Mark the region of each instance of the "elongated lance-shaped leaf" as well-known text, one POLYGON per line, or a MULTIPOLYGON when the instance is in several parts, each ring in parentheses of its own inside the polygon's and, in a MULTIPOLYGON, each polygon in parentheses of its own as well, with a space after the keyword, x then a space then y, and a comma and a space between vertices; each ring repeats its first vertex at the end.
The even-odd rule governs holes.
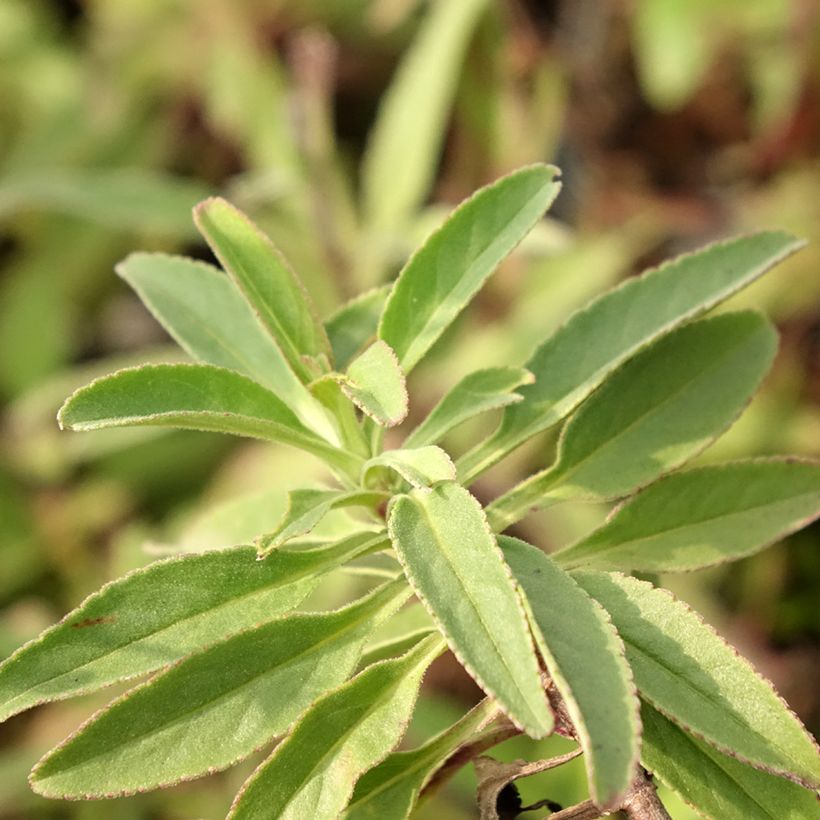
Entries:
POLYGON ((365 484, 377 468, 386 468, 392 470, 412 486, 418 488, 430 487, 436 482, 455 479, 456 471, 455 466, 445 451, 433 445, 418 448, 390 450, 368 460, 363 467, 362 480, 365 484))
POLYGON ((499 546, 525 596, 536 641, 551 677, 563 699, 584 752, 591 798, 599 808, 611 809, 618 805, 633 779, 639 756, 641 731, 638 696, 624 652, 624 647, 605 610, 540 550, 518 539, 500 536, 499 546))
POLYGON ((407 751, 394 752, 376 767, 368 772, 358 781, 349 805, 344 815, 345 820, 406 820, 424 787, 453 754, 498 714, 498 708, 494 701, 488 698, 481 702, 458 721, 420 747, 407 751))
POLYGON ((427 490, 416 490, 407 495, 397 497, 391 508, 388 528, 391 540, 410 583, 439 626, 449 645, 464 667, 517 725, 533 737, 542 737, 553 731, 553 717, 542 688, 537 661, 520 595, 479 504, 466 489, 451 481, 444 481, 427 490))
POLYGON ((443 641, 436 635, 426 639, 405 656, 369 667, 346 684, 317 701, 294 727, 290 734, 248 780, 237 797, 229 816, 237 820, 286 818, 290 820, 329 820, 338 816, 345 806, 359 777, 383 759, 399 742, 405 731, 415 704, 421 679, 428 666, 444 649, 443 641))
POLYGON ((561 434, 556 462, 548 469, 532 476, 488 507, 487 514, 493 528, 501 530, 535 508, 569 498, 604 500, 625 496, 685 462, 707 446, 729 426, 747 404, 773 360, 776 349, 776 333, 761 315, 748 312, 722 315, 683 326, 634 357, 608 379, 572 417, 561 434))
POLYGON ((434 232, 408 262, 400 274, 387 301, 379 325, 378 336, 393 348, 405 373, 409 373, 446 329, 462 311, 503 259, 508 255, 529 231, 556 197, 561 185, 555 178, 558 172, 553 166, 534 165, 515 172, 480 190, 459 206, 438 230, 434 232))
POLYGON ((385 493, 370 491, 353 491, 347 492, 336 490, 308 489, 300 489, 288 492, 288 505, 285 513, 275 530, 258 538, 256 542, 259 552, 264 554, 281 547, 289 541, 307 534, 332 510, 343 507, 359 505, 374 508, 389 499, 385 493))
POLYGON ((405 653, 414 647, 423 639, 436 630, 432 625, 428 627, 421 627, 390 640, 373 644, 365 648, 359 663, 359 668, 364 668, 374 663, 393 658, 405 653))
POLYGON ((365 292, 347 302, 325 320, 324 325, 332 349, 334 365, 341 372, 364 347, 369 342, 375 338, 378 324, 384 305, 393 285, 389 284, 365 292))
POLYGON ((405 440, 404 447, 414 447, 438 443, 453 429, 465 421, 479 414, 508 406, 522 400, 521 395, 513 391, 522 385, 532 383, 534 377, 526 369, 513 367, 494 367, 476 371, 466 376, 453 387, 430 412, 421 424, 412 431, 405 440))
POLYGON ((0 720, 41 703, 64 699, 159 669, 194 651, 234 633, 294 608, 304 599, 324 573, 357 556, 379 548, 384 538, 363 532, 332 546, 303 551, 279 551, 260 562, 253 547, 239 547, 168 559, 151 564, 103 587, 57 624, 20 649, 0 665, 0 720))
POLYGON ((161 364, 125 369, 97 380, 77 391, 66 400, 58 415, 61 427, 80 431, 129 426, 159 426, 217 432, 277 441, 305 450, 343 470, 350 471, 362 462, 359 457, 335 447, 304 426, 280 398, 252 380, 234 371, 208 365, 180 364, 175 365, 161 364))
POLYGON ((278 346, 262 326, 235 284, 227 275, 210 265, 189 258, 158 253, 134 253, 116 266, 117 272, 137 293, 154 316, 180 345, 196 360, 241 372, 266 387, 282 399, 306 426, 335 442, 335 433, 325 413, 291 369, 278 346))
POLYGON ((362 600, 334 613, 292 615, 237 634, 188 658, 116 700, 37 764, 30 780, 35 791, 45 796, 67 798, 107 797, 144 791, 229 767, 285 731, 298 715, 320 696, 343 683, 353 671, 366 637, 378 621, 397 609, 411 593, 403 581, 389 583, 362 600))
POLYGON ((577 312, 537 349, 525 366, 535 374, 535 384, 520 388, 525 400, 508 408, 496 433, 464 457, 459 464, 459 472, 465 482, 470 481, 527 439, 561 420, 584 400, 620 365, 640 350, 681 324, 697 317, 760 277, 773 266, 803 246, 803 242, 783 232, 763 232, 713 245, 671 261, 636 278, 630 279, 577 312))
POLYGON ((305 356, 317 360, 331 357, 330 346, 323 326, 317 317, 305 288, 271 241, 241 212, 221 198, 210 198, 199 204, 194 210, 195 223, 217 257, 244 294, 264 325, 276 341, 293 370, 306 383, 315 375, 307 365, 305 356))
POLYGON ((578 583, 607 610, 626 647, 626 654, 641 696, 675 723, 723 751, 766 771, 776 773, 813 788, 820 786, 820 753, 815 742, 768 681, 764 678, 693 611, 667 591, 640 580, 613 573, 581 571, 573 574, 578 583))
POLYGON ((564 568, 587 567, 649 572, 689 571, 740 558, 762 549, 804 526, 820 515, 820 463, 791 459, 757 459, 689 469, 663 478, 617 508, 606 523, 586 537, 553 556, 564 568))
POLYGON ((378 424, 385 427, 396 426, 404 420, 408 411, 408 398, 404 375, 393 350, 381 340, 375 342, 349 364, 344 378, 340 382, 343 391, 353 403, 378 424))
POLYGON ((642 764, 676 792, 700 814, 712 820, 805 820, 819 815, 816 794, 786 779, 753 768, 718 750, 677 726, 645 702, 642 709, 643 734, 642 751, 642 764))
POLYGON ((440 147, 445 133, 445 120, 455 92, 463 56, 471 33, 487 0, 462 0, 458 3, 438 2, 432 6, 416 38, 403 60, 385 96, 369 141, 363 162, 362 179, 365 223, 376 241, 405 229, 408 221, 422 203, 429 189, 438 163, 440 147))

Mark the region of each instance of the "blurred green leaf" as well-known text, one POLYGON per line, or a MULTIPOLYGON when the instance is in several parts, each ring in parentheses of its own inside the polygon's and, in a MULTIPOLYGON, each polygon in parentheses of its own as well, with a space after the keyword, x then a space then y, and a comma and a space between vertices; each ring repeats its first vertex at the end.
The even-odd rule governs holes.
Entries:
POLYGON ((325 328, 331 345, 335 367, 340 371, 346 368, 355 355, 370 341, 375 338, 379 320, 386 300, 393 285, 385 285, 365 292, 345 303, 325 320, 325 328))

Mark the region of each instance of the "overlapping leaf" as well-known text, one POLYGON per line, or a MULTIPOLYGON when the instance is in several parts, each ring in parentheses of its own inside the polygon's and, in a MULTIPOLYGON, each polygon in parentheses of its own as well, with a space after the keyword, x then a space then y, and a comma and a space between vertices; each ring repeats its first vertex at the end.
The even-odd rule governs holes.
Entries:
POLYGON ((799 529, 820 515, 820 464, 792 459, 760 459, 690 469, 667 476, 644 490, 615 511, 608 521, 588 536, 553 556, 562 567, 571 568, 583 566, 651 572, 688 571, 743 557, 775 542, 789 533, 799 529))
POLYGON ((634 578, 601 572, 577 572, 574 576, 580 585, 607 610, 626 647, 627 658, 642 697, 674 722, 723 751, 766 771, 777 773, 814 788, 820 787, 820 757, 816 743, 768 682, 762 677, 691 610, 666 591, 634 578))
POLYGON ((323 573, 383 543, 379 536, 362 532, 332 546, 303 551, 279 551, 260 563, 252 546, 218 550, 159 561, 107 585, 37 639, 25 645, 0 666, 0 715, 3 719, 38 704, 92 691, 117 681, 153 671, 222 638, 294 608, 307 596, 323 573))
POLYGON ((551 166, 535 165, 515 172, 482 189, 459 206, 442 226, 434 232, 409 261, 400 274, 386 303, 378 329, 378 336, 393 348, 405 373, 409 373, 470 301, 499 264, 525 236, 553 201, 561 186, 555 179, 558 170, 551 166))
POLYGON ((756 313, 736 313, 710 318, 682 327, 634 357, 604 383, 568 422, 559 441, 557 460, 550 468, 532 476, 488 507, 488 518, 495 529, 505 528, 533 508, 568 498, 602 500, 625 496, 685 462, 721 434, 745 407, 771 363, 776 349, 776 335, 767 321, 756 313))
POLYGON ((351 401, 378 424, 387 427, 396 426, 404 420, 408 411, 408 398, 404 376, 395 354, 388 345, 381 341, 377 341, 351 362, 341 383, 341 388, 351 401))
POLYGON ((393 582, 342 610, 326 614, 296 614, 244 631, 200 652, 123 696, 97 715, 76 734, 43 758, 32 772, 33 790, 48 797, 89 798, 127 794, 154 788, 226 768, 281 734, 318 697, 343 683, 353 671, 367 636, 377 621, 398 608, 409 593, 403 582, 393 582))
POLYGON ((407 449, 388 450, 370 459, 365 463, 362 474, 363 483, 367 484, 371 475, 380 467, 392 470, 414 487, 419 488, 429 487, 438 481, 455 480, 455 466, 445 451, 433 445, 423 447, 407 449))
POLYGON ((714 245, 671 261, 623 284, 596 299, 573 316, 537 349, 525 366, 535 375, 535 384, 520 388, 525 401, 507 408, 501 424, 495 434, 468 454, 459 465, 459 473, 468 482, 527 439, 561 420, 584 400, 619 366, 640 350, 681 324, 694 318, 718 304, 762 275, 773 266, 800 248, 804 243, 783 232, 762 232, 714 245))
POLYGON ((418 490, 394 500, 389 517, 390 539, 404 567, 407 578, 439 626, 456 656, 484 690, 498 701, 502 709, 531 736, 543 737, 553 729, 553 720, 540 680, 538 667, 521 600, 479 504, 464 487, 447 480, 428 490, 418 490))
POLYGON ((392 286, 384 285, 361 294, 343 305, 326 320, 324 324, 332 350, 334 364, 337 370, 342 371, 365 345, 375 338, 379 319, 392 286))
POLYGON ((444 647, 439 636, 430 636, 405 656, 369 667, 348 683, 317 701, 296 725, 289 736, 277 747, 272 756, 257 769, 240 792, 229 816, 234 820, 286 818, 290 820, 329 820, 338 816, 345 806, 359 777, 383 759, 396 745, 404 733, 415 703, 421 679, 428 666, 444 647))
POLYGON ((611 808, 617 805, 632 781, 639 754, 640 738, 639 705, 631 671, 624 656, 623 644, 602 607, 593 600, 540 550, 515 538, 500 536, 499 545, 527 599, 535 636, 551 677, 562 696, 583 748, 592 798, 600 808, 611 808))

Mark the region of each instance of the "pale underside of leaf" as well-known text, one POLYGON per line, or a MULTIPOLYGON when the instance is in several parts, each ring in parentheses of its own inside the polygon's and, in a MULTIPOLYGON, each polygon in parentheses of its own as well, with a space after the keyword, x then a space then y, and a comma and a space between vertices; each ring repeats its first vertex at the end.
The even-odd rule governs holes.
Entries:
POLYGON ((408 398, 404 375, 394 352, 386 343, 378 340, 351 362, 347 369, 345 376, 340 382, 342 390, 355 405, 378 424, 385 427, 391 427, 400 424, 408 413, 408 398))
POLYGON ((434 445, 410 449, 388 450, 366 462, 362 471, 362 483, 367 485, 372 475, 380 468, 386 468, 393 471, 415 488, 427 488, 440 481, 454 480, 456 472, 454 464, 445 451, 434 445))

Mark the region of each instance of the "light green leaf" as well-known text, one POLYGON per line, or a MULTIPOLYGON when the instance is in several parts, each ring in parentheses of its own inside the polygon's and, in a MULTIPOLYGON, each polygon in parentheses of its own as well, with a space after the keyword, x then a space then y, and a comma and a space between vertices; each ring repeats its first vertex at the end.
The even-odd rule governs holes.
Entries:
POLYGON ((556 180, 557 168, 544 165, 533 165, 519 170, 480 190, 456 209, 439 229, 433 233, 408 262, 400 274, 387 301, 379 325, 378 336, 393 348, 405 373, 409 373, 475 295, 495 269, 529 231, 556 197, 561 185, 556 180))
POLYGON ((266 387, 282 399, 306 425, 333 441, 333 429, 323 411, 288 365, 276 343, 262 326, 234 283, 221 271, 207 264, 184 257, 155 253, 134 253, 116 267, 117 272, 138 294, 145 305, 176 341, 196 360, 241 372, 266 387))
POLYGON ((275 529, 270 533, 260 536, 256 541, 259 552, 265 554, 281 547, 289 541, 310 533, 331 510, 349 506, 361 505, 374 508, 388 500, 388 495, 373 491, 359 491, 343 492, 338 490, 300 489, 288 492, 288 506, 284 515, 275 529))
POLYGON ((368 416, 381 426, 390 427, 400 424, 408 413, 408 398, 404 375, 393 350, 383 341, 376 341, 348 365, 345 376, 340 382, 342 390, 348 398, 368 416))
POLYGON ((792 459, 758 459, 690 469, 667 476, 626 502, 599 528, 583 539, 554 555, 556 561, 565 568, 587 566, 602 569, 618 569, 651 572, 689 571, 739 558, 760 550, 808 524, 820 514, 820 464, 792 459))
POLYGON ((783 232, 763 232, 717 244, 671 261, 636 278, 631 278, 577 312, 538 348, 525 366, 535 374, 535 384, 520 388, 525 401, 507 408, 500 426, 494 435, 465 456, 459 464, 459 473, 467 483, 529 438, 561 420, 593 392, 618 366, 677 326, 702 314, 761 276, 773 266, 802 247, 804 243, 783 232))
POLYGON ((376 767, 368 772, 358 781, 349 805, 343 817, 347 820, 406 820, 423 789, 436 773, 456 751, 498 714, 498 706, 489 698, 482 701, 454 724, 420 747, 407 751, 394 752, 376 767))
POLYGON ((173 558, 153 563, 103 587, 53 627, 0 664, 0 720, 33 706, 81 694, 158 669, 222 638, 294 608, 306 597, 322 574, 359 555, 378 548, 384 537, 365 532, 328 547, 296 552, 282 550, 259 562, 253 547, 240 547, 173 558))
POLYGON ((124 369, 81 388, 66 400, 58 415, 61 427, 81 431, 128 426, 159 426, 218 432, 282 442, 308 451, 343 469, 350 469, 361 462, 359 457, 336 448, 305 427, 277 396, 250 379, 233 371, 208 365, 162 364, 124 369))
POLYGON ((325 328, 332 349, 335 368, 340 371, 345 369, 358 352, 362 350, 367 343, 375 338, 379 319, 392 286, 388 284, 365 292, 344 304, 325 321, 325 328))
POLYGON ((404 567, 408 580, 440 628, 453 652, 485 692, 496 699, 503 710, 516 724, 533 737, 543 737, 553 730, 553 720, 540 679, 538 666, 521 599, 480 506, 469 492, 454 482, 448 480, 428 489, 397 497, 391 508, 388 525, 391 541, 404 567))
POLYGON ((640 749, 639 703, 630 668, 624 656, 624 646, 604 609, 540 550, 515 538, 500 536, 499 544, 528 603, 534 635, 551 677, 561 694, 583 749, 591 796, 598 807, 611 809, 616 807, 633 780, 640 749))
POLYGON ((320 360, 331 355, 329 343, 322 324, 318 321, 308 295, 298 278, 272 243, 245 215, 221 198, 211 198, 199 204, 193 213, 196 225, 220 261, 244 294, 264 325, 276 341, 293 370, 304 381, 309 381, 314 375, 306 363, 305 356, 320 360))
POLYGON ((406 54, 384 98, 363 159, 362 180, 365 223, 378 242, 384 234, 392 234, 403 230, 428 193, 438 163, 440 147, 445 134, 445 123, 455 91, 466 46, 480 14, 488 0, 462 0, 457 3, 437 1, 425 19, 415 40, 406 54))
POLYGON ((438 447, 434 445, 412 449, 389 450, 365 462, 362 473, 362 482, 366 485, 376 468, 386 468, 392 470, 412 486, 418 488, 426 488, 439 481, 455 480, 455 466, 445 451, 438 447))
POLYGON ((397 744, 404 733, 414 707, 421 679, 430 663, 442 652, 444 646, 439 636, 430 636, 405 656, 369 667, 346 684, 318 700, 295 726, 290 734, 246 782, 236 799, 229 816, 235 820, 286 818, 290 820, 330 820, 337 817, 344 808, 359 777, 383 759, 397 744))
POLYGON ((513 392, 516 388, 533 382, 533 375, 523 368, 509 367, 494 367, 476 371, 466 376, 448 392, 430 412, 421 424, 410 433, 404 443, 405 448, 439 443, 448 432, 465 421, 479 414, 504 407, 522 400, 520 394, 513 392))
POLYGON ((578 583, 607 610, 626 647, 627 657, 641 696, 674 722, 721 750, 766 771, 780 774, 810 787, 820 786, 820 756, 815 742, 768 682, 692 610, 665 590, 652 587, 649 583, 617 574, 578 571, 574 576, 578 583))
POLYGON ((805 820, 818 815, 817 797, 814 793, 786 779, 752 768, 721 752, 678 727, 645 702, 642 709, 643 734, 642 764, 677 793, 700 814, 712 820, 805 820))
POLYGON ((492 526, 500 531, 532 509, 569 498, 607 500, 625 496, 685 462, 709 445, 740 414, 770 366, 776 350, 776 334, 768 322, 756 313, 735 313, 702 320, 676 330, 630 360, 601 386, 567 423, 560 438, 556 462, 550 468, 532 476, 488 507, 487 514, 492 526))
POLYGON ((40 795, 63 798, 95 798, 136 793, 227 768, 281 734, 318 697, 343 683, 354 669, 365 640, 375 623, 397 609, 410 594, 403 581, 387 584, 360 601, 333 613, 292 615, 240 633, 202 651, 122 696, 84 725, 77 734, 45 756, 32 771, 31 785, 40 795))
POLYGON ((396 657, 407 652, 417 645, 421 640, 436 630, 433 626, 416 628, 390 640, 374 643, 367 647, 361 657, 358 668, 362 669, 373 664, 396 657))

